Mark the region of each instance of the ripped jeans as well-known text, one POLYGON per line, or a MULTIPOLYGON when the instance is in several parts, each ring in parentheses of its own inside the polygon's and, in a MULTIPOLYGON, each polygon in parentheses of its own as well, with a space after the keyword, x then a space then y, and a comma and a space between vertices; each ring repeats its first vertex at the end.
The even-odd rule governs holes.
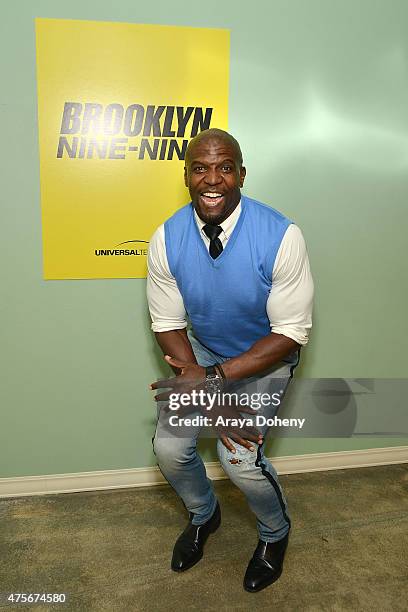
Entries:
MULTIPOLYGON (((264 445, 251 444, 256 449, 252 452, 233 441, 237 453, 231 453, 218 438, 217 447, 219 459, 224 470, 233 483, 244 493, 250 508, 256 516, 259 539, 268 542, 274 542, 283 538, 290 530, 290 520, 287 509, 287 504, 274 467, 264 455, 264 445)), ((217 503, 211 480, 207 476, 204 464, 196 448, 201 427, 192 427, 186 437, 171 435, 159 417, 153 442, 153 447, 161 472, 182 500, 187 510, 193 514, 192 522, 196 525, 203 524, 211 518, 217 503)), ((279 393, 283 396, 298 360, 297 352, 286 362, 282 362, 269 371, 267 376, 250 378, 245 388, 246 392, 267 390, 268 394, 279 393)), ((193 335, 188 334, 198 363, 205 366, 226 360, 202 346, 193 335)), ((259 408, 258 413, 268 418, 275 416, 278 407, 272 405, 259 408)), ((256 426, 265 438, 269 426, 256 426)), ((244 417, 250 416, 242 413, 244 417)))

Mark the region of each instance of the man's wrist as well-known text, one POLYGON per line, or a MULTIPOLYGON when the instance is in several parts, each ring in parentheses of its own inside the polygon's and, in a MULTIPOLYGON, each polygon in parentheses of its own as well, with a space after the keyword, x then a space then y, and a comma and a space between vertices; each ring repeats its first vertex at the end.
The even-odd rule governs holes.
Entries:
POLYGON ((206 393, 214 393, 221 392, 223 388, 224 384, 224 380, 217 369, 216 364, 205 367, 205 374, 206 376, 204 385, 206 393))

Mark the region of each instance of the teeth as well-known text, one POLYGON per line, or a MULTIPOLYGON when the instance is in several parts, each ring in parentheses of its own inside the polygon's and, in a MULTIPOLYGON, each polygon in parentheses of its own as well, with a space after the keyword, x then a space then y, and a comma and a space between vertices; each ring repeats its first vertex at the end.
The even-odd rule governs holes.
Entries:
POLYGON ((208 192, 203 194, 205 197, 209 197, 213 198, 220 197, 223 195, 219 193, 208 192))

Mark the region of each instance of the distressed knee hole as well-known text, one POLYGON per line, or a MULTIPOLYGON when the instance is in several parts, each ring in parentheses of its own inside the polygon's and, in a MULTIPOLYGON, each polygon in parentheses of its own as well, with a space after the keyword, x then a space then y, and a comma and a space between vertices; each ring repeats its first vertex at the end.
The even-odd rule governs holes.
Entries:
POLYGON ((237 465, 242 463, 242 460, 241 459, 233 458, 229 460, 229 463, 233 465, 237 465))

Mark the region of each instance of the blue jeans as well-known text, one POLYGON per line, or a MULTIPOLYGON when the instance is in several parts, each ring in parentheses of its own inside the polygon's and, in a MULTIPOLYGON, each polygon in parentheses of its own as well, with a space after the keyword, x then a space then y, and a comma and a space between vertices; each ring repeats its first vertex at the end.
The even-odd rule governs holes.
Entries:
MULTIPOLYGON (((264 444, 251 443, 255 450, 251 451, 234 442, 236 453, 231 453, 218 438, 217 447, 219 459, 225 472, 244 494, 257 519, 257 527, 260 539, 266 542, 274 542, 283 538, 290 530, 290 520, 287 509, 287 504, 274 467, 264 455, 264 444)), ((196 525, 203 524, 211 518, 217 503, 211 480, 207 477, 205 467, 196 447, 201 427, 191 428, 189 437, 172 436, 164 426, 159 417, 153 442, 153 447, 161 472, 182 500, 188 511, 194 514, 192 523, 196 525)), ((266 376, 249 378, 244 392, 266 392, 270 395, 278 392, 283 396, 292 376, 292 372, 298 360, 297 354, 287 363, 282 362, 270 370, 266 376)), ((200 344, 193 334, 188 334, 198 363, 205 366, 226 360, 200 344)), ((273 417, 278 410, 275 406, 261 407, 257 414, 262 414, 267 418, 273 417)), ((268 429, 266 425, 256 427, 265 437, 268 429)), ((245 418, 250 415, 242 414, 245 418)))

